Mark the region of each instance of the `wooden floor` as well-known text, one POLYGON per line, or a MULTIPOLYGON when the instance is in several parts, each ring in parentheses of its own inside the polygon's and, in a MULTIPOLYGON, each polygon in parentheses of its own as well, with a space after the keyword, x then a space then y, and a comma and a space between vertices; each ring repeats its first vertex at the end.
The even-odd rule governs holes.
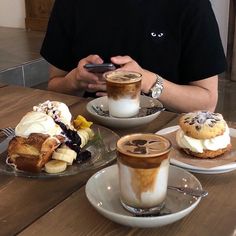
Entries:
MULTIPOLYGON (((44 36, 44 32, 39 32, 27 31, 23 29, 17 29, 0 27, 0 71, 8 68, 16 66, 23 63, 40 58, 39 52, 44 36)), ((227 120, 236 121, 236 82, 232 82, 227 80, 223 79, 220 79, 219 88, 219 100, 218 105, 216 111, 222 113, 227 120)), ((46 86, 42 85, 44 86, 39 86, 40 89, 45 89, 46 86)))

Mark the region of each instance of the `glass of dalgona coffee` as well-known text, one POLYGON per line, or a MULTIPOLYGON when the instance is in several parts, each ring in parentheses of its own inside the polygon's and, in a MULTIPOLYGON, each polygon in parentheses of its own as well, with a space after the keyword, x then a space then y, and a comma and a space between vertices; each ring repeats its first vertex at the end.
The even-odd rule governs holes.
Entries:
POLYGON ((104 77, 106 81, 107 88, 108 102, 109 114, 114 117, 125 118, 134 116, 138 114, 140 106, 141 81, 142 76, 140 73, 128 71, 112 71, 104 74, 104 77))
POLYGON ((120 199, 122 204, 125 209, 137 215, 158 213, 164 205, 167 192, 168 177, 169 169, 169 153, 171 149, 171 144, 169 140, 159 135, 147 133, 147 134, 138 133, 136 134, 131 134, 120 138, 117 143, 117 156, 119 171, 120 199))

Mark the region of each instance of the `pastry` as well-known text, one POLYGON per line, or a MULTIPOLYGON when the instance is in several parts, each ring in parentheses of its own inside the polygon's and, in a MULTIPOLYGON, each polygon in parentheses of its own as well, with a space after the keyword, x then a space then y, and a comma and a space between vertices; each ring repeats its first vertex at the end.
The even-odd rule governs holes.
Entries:
POLYGON ((7 162, 15 166, 17 169, 32 172, 40 172, 43 167, 51 158, 53 152, 60 144, 64 142, 65 138, 62 134, 62 130, 59 125, 57 125, 51 117, 41 112, 37 112, 31 111, 26 114, 15 128, 15 132, 16 136, 9 142, 8 151, 8 157, 7 162))
POLYGON ((17 170, 22 170, 30 172, 40 172, 46 163, 50 160, 52 155, 54 151, 63 141, 65 137, 59 136, 50 137, 49 135, 36 133, 31 133, 27 138, 18 136, 14 137, 10 142, 8 148, 8 163, 16 166, 17 170))
POLYGON ((228 125, 221 114, 208 111, 196 111, 198 112, 193 112, 182 115, 179 120, 179 124, 180 128, 176 134, 176 140, 180 148, 184 150, 188 154, 201 158, 214 158, 230 150, 231 148, 230 138, 228 125))
POLYGON ((84 117, 78 116, 72 123, 72 116, 66 104, 56 101, 47 101, 45 102, 33 107, 33 111, 27 113, 21 120, 15 129, 15 137, 10 142, 8 148, 8 153, 7 164, 14 166, 17 170, 21 170, 31 172, 39 172, 43 170, 49 173, 57 173, 65 170, 65 165, 72 165, 74 161, 80 163, 92 156, 86 153, 86 159, 81 152, 81 148, 85 146, 94 134, 91 128, 92 122, 88 122, 84 117), (52 158, 57 161, 51 162, 52 158))

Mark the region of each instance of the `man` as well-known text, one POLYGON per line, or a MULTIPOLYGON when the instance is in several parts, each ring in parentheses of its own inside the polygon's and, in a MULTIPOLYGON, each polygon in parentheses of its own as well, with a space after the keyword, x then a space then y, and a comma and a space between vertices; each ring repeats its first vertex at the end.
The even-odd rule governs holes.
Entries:
POLYGON ((119 69, 141 72, 142 76, 142 92, 151 95, 157 94, 157 98, 169 109, 181 112, 185 112, 197 110, 207 110, 214 111, 218 97, 218 74, 225 70, 226 63, 217 23, 209 0, 126 0, 122 0, 112 3, 107 0, 96 1, 64 0, 56 0, 50 19, 47 32, 41 51, 42 56, 51 64, 48 88, 54 91, 71 94, 76 94, 80 91, 86 91, 86 95, 92 92, 97 96, 102 96, 106 94, 106 86, 101 74, 91 73, 84 69, 84 65, 88 63, 96 63, 111 62, 120 67, 119 69))

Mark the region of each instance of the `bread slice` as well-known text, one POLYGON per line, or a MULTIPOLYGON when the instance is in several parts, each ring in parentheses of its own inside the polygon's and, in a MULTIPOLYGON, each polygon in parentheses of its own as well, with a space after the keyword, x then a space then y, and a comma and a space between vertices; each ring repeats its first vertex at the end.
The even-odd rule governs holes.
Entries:
POLYGON ((64 141, 64 137, 59 135, 52 137, 48 135, 36 133, 31 133, 28 138, 21 137, 17 136, 12 139, 9 144, 8 149, 8 162, 14 164, 17 169, 30 172, 40 172, 44 166, 51 158, 52 154, 57 147, 64 141))

